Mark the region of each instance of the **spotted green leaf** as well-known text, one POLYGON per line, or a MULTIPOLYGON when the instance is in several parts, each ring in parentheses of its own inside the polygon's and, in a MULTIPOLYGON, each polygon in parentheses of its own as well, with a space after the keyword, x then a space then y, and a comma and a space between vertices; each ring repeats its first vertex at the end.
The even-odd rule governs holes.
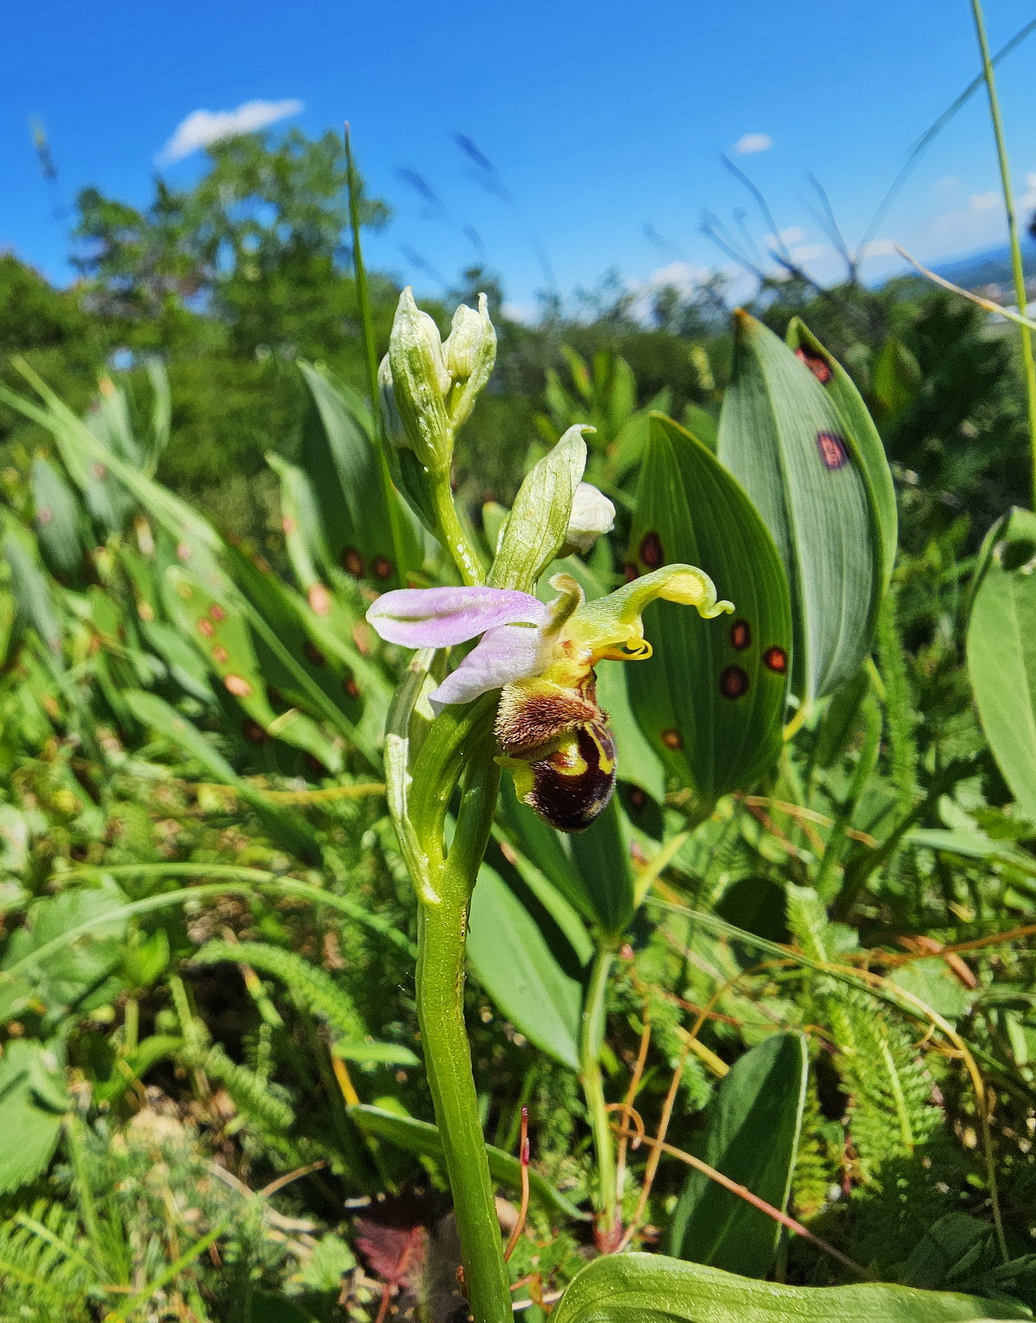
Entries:
POLYGON ((416 523, 395 491, 375 441, 369 407, 359 396, 323 366, 300 365, 312 402, 303 431, 301 468, 309 480, 322 527, 322 538, 334 564, 352 576, 385 588, 405 586, 407 570, 418 568, 422 560, 421 540, 416 523))
POLYGON ((869 649, 883 584, 884 554, 876 497, 857 441, 836 403, 806 365, 771 330, 741 311, 735 316, 735 348, 732 375, 721 413, 717 456, 742 484, 771 532, 788 574, 795 628, 794 689, 807 702, 830 692, 854 674, 869 649))
POLYGON ((644 629, 655 650, 652 659, 627 666, 627 685, 634 714, 669 772, 708 803, 733 790, 748 787, 774 760, 779 752, 792 647, 792 626, 786 576, 770 534, 740 485, 705 447, 671 419, 654 414, 641 472, 632 535, 630 572, 644 572, 675 561, 698 565, 712 577, 720 594, 734 603, 735 613, 705 622, 683 607, 661 601, 647 609, 644 629))
MULTIPOLYGON (((847 433, 855 442, 865 477, 870 487, 881 535, 883 583, 887 587, 895 560, 898 543, 898 516, 895 490, 883 443, 870 413, 850 375, 798 318, 792 318, 786 337, 788 344, 821 384, 840 415, 847 433)), ((895 343, 891 338, 885 348, 895 343)))
POLYGON ((35 529, 41 554, 49 568, 64 581, 78 578, 83 571, 87 550, 88 530, 81 505, 68 483, 51 462, 41 455, 34 460, 31 475, 35 529))

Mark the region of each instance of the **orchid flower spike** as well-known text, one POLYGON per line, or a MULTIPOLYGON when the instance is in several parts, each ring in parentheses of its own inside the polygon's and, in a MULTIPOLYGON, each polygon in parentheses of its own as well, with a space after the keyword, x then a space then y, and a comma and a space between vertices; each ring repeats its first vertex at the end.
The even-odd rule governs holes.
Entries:
POLYGON ((480 642, 429 696, 434 710, 469 701, 492 689, 502 689, 495 726, 502 764, 513 770, 518 797, 555 827, 571 832, 586 828, 608 803, 616 783, 616 753, 606 716, 597 703, 595 666, 603 660, 642 660, 653 651, 643 632, 642 611, 657 598, 693 606, 706 619, 734 610, 730 602, 717 600, 715 585, 700 569, 676 563, 643 576, 604 597, 588 602, 576 580, 564 573, 549 580, 559 596, 548 605, 521 591, 478 586, 395 590, 382 595, 367 611, 367 620, 384 640, 410 647, 447 647, 482 635, 480 642))

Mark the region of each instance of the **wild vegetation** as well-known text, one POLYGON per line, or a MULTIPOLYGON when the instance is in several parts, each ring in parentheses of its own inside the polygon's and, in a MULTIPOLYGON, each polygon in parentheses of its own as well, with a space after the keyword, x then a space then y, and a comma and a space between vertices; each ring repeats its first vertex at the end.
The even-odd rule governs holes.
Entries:
POLYGON ((363 193, 337 138, 217 145, 202 182, 181 194, 161 184, 143 213, 89 190, 79 197, 76 250, 83 281, 59 291, 11 256, 0 260, 0 432, 4 565, 0 599, 0 1319, 292 1323, 405 1316, 482 1319, 484 1251, 470 1252, 452 1103, 425 993, 436 977, 422 867, 475 874, 463 1006, 489 1163, 514 1306, 530 1319, 781 1319, 919 1320, 1025 1318, 1035 1309, 1036 745, 1036 536, 1025 390, 1014 341, 979 308, 917 280, 816 291, 794 278, 770 283, 732 322, 720 286, 659 292, 647 313, 608 286, 574 313, 549 305, 533 326, 508 321, 492 274, 475 270, 422 320, 389 275, 363 275, 357 240, 387 209, 363 193), (592 603, 680 564, 700 566, 735 609, 710 621, 672 600, 640 608, 655 657, 599 668, 597 696, 617 748, 617 792, 586 832, 562 834, 528 806, 520 751, 497 781, 491 697, 433 715, 426 701, 447 660, 380 641, 371 605, 390 590, 481 583, 551 599, 550 577, 566 573, 592 603), (444 353, 447 450, 432 450, 403 374, 481 289, 490 297, 444 353), (567 533, 584 473, 615 505, 615 530, 579 555, 567 533), (370 387, 389 342, 395 411, 370 387))

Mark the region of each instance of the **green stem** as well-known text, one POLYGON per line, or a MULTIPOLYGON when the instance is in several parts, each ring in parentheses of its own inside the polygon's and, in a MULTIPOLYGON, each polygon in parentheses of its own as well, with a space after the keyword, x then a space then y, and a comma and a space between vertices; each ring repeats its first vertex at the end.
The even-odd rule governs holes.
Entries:
POLYGON ((445 867, 433 879, 434 900, 423 899, 419 908, 419 952, 417 970, 417 1006, 430 1089, 454 1203, 469 1303, 476 1323, 501 1323, 512 1318, 510 1291, 463 1013, 465 941, 471 892, 488 837, 499 779, 499 768, 489 758, 475 757, 470 760, 453 845, 445 867))
POLYGON ((608 979, 615 956, 614 947, 602 943, 598 948, 593 965, 582 1012, 580 1047, 580 1078, 589 1115, 595 1150, 599 1182, 600 1220, 606 1236, 615 1228, 617 1219, 616 1165, 613 1139, 604 1094, 600 1059, 604 1036, 608 979))
MULTIPOLYGON (((1014 288, 1019 313, 1024 315, 1027 304, 1024 270, 1009 165, 995 80, 994 70, 986 34, 981 0, 970 0, 983 64, 983 75, 989 99, 991 120, 996 144, 1003 194, 1007 216, 1014 288)), ((1019 326, 1020 345, 1024 380, 1026 389, 1033 475, 1033 498, 1036 505, 1036 362, 1034 358, 1032 332, 1028 327, 1019 326)))
POLYGON ((485 569, 460 520, 454 503, 448 470, 436 472, 429 470, 431 497, 441 539, 450 553, 464 584, 468 586, 480 585, 485 582, 485 569))
POLYGON ((129 995, 126 1000, 124 1012, 123 1056, 130 1056, 136 1051, 139 1040, 139 1004, 135 995, 129 995))

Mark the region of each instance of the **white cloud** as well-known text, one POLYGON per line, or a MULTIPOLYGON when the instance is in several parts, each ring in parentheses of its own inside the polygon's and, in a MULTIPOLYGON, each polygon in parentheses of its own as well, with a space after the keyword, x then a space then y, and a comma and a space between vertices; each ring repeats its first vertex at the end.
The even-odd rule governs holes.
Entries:
POLYGON ((969 196, 969 207, 974 211, 987 211, 995 209, 1002 204, 1002 195, 994 190, 979 194, 973 194, 969 196))
POLYGON ((896 255, 896 241, 889 239, 877 239, 869 241, 861 255, 865 258, 896 255))
POLYGON ((515 303, 505 302, 502 306, 502 315, 509 320, 520 323, 530 325, 534 324, 540 309, 532 302, 515 303))
POLYGON ((157 159, 160 163, 171 163, 182 159, 200 149, 232 137, 262 129, 280 120, 297 114, 304 109, 303 103, 295 98, 278 101, 255 100, 245 103, 233 110, 215 112, 204 110, 194 110, 181 122, 157 159))
POLYGON ((835 251, 829 245, 821 244, 804 244, 790 248, 790 255, 797 262, 810 262, 830 255, 835 251))
POLYGON ((754 154, 767 151, 772 147, 773 141, 769 134, 755 132, 744 134, 733 146, 732 151, 738 155, 754 154))
POLYGON ((710 274, 710 269, 702 266, 695 266, 683 261, 675 261, 651 272, 641 288, 645 290, 653 290, 671 286, 676 287, 683 296, 689 297, 695 290, 710 274))
POLYGON ((1026 191, 1019 199, 1019 206, 1026 209, 1036 208, 1036 172, 1030 172, 1025 176, 1026 191))
POLYGON ((788 245, 799 243, 804 237, 804 231, 798 227, 791 227, 780 231, 777 235, 769 234, 764 237, 764 241, 768 246, 775 247, 781 243, 788 245))

